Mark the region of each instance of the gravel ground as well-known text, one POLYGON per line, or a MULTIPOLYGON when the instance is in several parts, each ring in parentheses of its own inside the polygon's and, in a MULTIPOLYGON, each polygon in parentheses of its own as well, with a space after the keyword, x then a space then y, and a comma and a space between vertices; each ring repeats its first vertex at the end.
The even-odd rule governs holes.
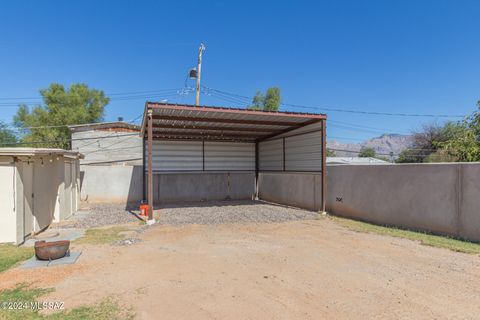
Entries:
POLYGON ((200 203, 173 205, 161 207, 159 223, 166 225, 207 224, 253 223, 271 223, 298 220, 313 219, 318 218, 318 213, 304 210, 281 206, 258 201, 245 200, 247 201, 212 201, 200 203))
MULTIPOLYGON (((271 223, 298 220, 314 219, 318 218, 318 213, 309 211, 265 203, 266 202, 246 200, 247 201, 214 201, 186 204, 179 204, 162 206, 159 211, 155 210, 155 215, 159 214, 160 218, 158 223, 164 225, 211 224, 252 223, 271 223)), ((139 213, 137 210, 133 211, 126 210, 124 205, 114 204, 101 204, 97 205, 92 205, 84 209, 68 220, 57 225, 56 227, 67 228, 76 228, 83 229, 135 222, 140 220, 134 215, 139 213)))
POLYGON ((107 226, 108 225, 112 225, 125 224, 133 222, 139 222, 140 220, 134 215, 133 211, 129 211, 125 209, 125 205, 117 204, 97 204, 95 205, 91 205, 87 208, 83 208, 67 221, 59 223, 54 227, 84 229, 107 226))

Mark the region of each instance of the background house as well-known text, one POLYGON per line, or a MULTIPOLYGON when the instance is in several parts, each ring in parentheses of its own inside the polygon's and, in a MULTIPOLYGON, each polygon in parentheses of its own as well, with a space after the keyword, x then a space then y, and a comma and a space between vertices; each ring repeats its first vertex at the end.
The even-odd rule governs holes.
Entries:
POLYGON ((126 122, 95 123, 69 126, 71 133, 71 140, 72 150, 82 153, 85 158, 80 161, 80 177, 81 199, 87 202, 108 202, 131 203, 139 202, 142 198, 142 145, 143 141, 140 135, 140 127, 126 122))
POLYGON ((95 123, 69 126, 71 133, 71 142, 72 150, 82 153, 85 158, 81 160, 80 164, 130 165, 142 164, 142 140, 139 135, 140 127, 129 123, 118 121, 120 122, 95 123))
POLYGON ((327 165, 339 164, 354 165, 359 165, 378 164, 390 164, 387 161, 371 157, 327 157, 326 161, 327 165))

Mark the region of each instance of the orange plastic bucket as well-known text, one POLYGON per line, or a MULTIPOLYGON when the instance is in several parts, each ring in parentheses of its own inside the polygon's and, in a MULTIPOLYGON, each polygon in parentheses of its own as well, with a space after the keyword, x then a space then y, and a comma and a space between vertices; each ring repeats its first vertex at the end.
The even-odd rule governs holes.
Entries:
POLYGON ((148 204, 141 204, 140 207, 140 215, 143 216, 148 216, 149 206, 148 204))

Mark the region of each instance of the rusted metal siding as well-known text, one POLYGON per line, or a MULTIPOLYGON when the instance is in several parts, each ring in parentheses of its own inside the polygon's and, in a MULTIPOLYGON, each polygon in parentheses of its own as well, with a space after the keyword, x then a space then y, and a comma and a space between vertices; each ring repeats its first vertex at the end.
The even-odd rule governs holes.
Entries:
POLYGON ((283 139, 277 139, 275 140, 265 141, 259 143, 259 170, 274 171, 283 171, 283 139))
POLYGON ((222 142, 205 142, 205 170, 236 170, 255 171, 255 143, 244 143, 222 142))

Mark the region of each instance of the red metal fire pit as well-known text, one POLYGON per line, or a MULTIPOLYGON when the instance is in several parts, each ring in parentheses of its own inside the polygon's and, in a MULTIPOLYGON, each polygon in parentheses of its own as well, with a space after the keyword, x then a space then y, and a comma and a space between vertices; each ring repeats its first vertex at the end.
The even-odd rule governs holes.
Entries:
POLYGON ((41 241, 36 241, 34 246, 35 252, 37 259, 42 260, 55 260, 63 257, 69 254, 69 249, 70 241, 66 240, 56 241, 51 242, 41 241))

